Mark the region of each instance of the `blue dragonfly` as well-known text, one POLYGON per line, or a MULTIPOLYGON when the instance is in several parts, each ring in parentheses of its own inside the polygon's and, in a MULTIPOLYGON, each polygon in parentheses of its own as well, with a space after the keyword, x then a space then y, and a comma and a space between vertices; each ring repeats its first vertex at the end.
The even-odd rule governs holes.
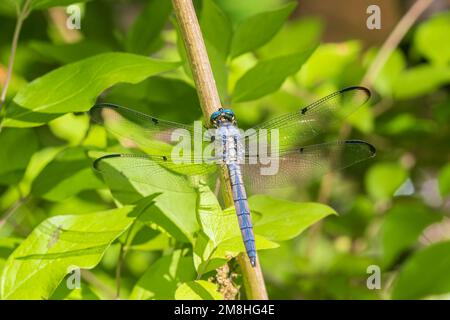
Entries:
MULTIPOLYGON (((235 113, 230 109, 220 108, 211 115, 209 130, 203 126, 189 125, 162 120, 128 108, 108 103, 99 103, 91 108, 90 115, 93 122, 104 126, 107 130, 121 139, 124 144, 144 150, 146 154, 115 154, 107 155, 96 160, 93 166, 100 171, 105 171, 108 161, 123 161, 127 164, 121 170, 135 170, 137 180, 142 170, 156 177, 169 171, 178 177, 207 176, 219 171, 220 167, 225 172, 231 189, 240 230, 247 254, 252 266, 257 265, 257 254, 246 188, 257 191, 282 186, 290 182, 296 182, 312 175, 318 175, 341 169, 375 156, 375 147, 367 142, 356 140, 350 140, 311 144, 311 140, 321 137, 367 101, 370 97, 370 91, 363 87, 354 86, 340 90, 294 112, 282 115, 262 123, 244 132, 238 128, 235 113), (276 159, 276 170, 268 174, 264 170, 276 159), (195 146, 199 139, 207 142, 207 146, 195 146), (182 139, 184 148, 180 154, 179 144, 182 139), (268 131, 276 134, 267 135, 268 131), (209 148, 210 153, 204 151, 209 148), (266 136, 260 135, 263 131, 266 136)), ((180 183, 168 181, 169 188, 177 189, 180 183)))

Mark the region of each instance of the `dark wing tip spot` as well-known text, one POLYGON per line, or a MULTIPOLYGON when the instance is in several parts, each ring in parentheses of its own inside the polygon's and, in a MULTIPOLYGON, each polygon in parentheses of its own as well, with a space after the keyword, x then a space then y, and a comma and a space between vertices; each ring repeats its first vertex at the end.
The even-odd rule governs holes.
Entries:
POLYGON ((300 149, 300 153, 303 153, 304 151, 304 147, 301 147, 300 149))
POLYGON ((167 156, 162 156, 163 161, 167 161, 168 160, 167 156))
POLYGON ((365 92, 368 98, 368 100, 371 96, 371 92, 368 88, 361 86, 352 86, 345 88, 339 91, 342 93, 347 91, 358 90, 365 92))
POLYGON ((122 155, 120 154, 110 154, 101 157, 94 160, 93 164, 93 168, 98 171, 102 171, 99 169, 99 165, 101 161, 106 160, 104 159, 115 158, 122 157, 122 155))
POLYGON ((370 153, 370 157, 374 157, 376 154, 376 147, 371 144, 367 142, 360 140, 346 140, 345 143, 348 144, 356 144, 363 145, 367 147, 370 153))
POLYGON ((302 109, 301 110, 301 114, 305 114, 308 110, 308 108, 306 107, 302 109))
POLYGON ((155 118, 151 118, 152 121, 155 125, 159 123, 159 120, 155 118))

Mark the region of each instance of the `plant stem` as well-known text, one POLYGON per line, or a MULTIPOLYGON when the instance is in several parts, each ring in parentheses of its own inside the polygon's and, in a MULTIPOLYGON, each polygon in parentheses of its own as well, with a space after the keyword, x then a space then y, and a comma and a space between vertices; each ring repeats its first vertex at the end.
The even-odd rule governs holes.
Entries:
MULTIPOLYGON (((212 113, 221 107, 221 103, 204 42, 192 0, 172 0, 173 6, 184 42, 187 54, 200 102, 205 121, 208 125, 212 113)), ((238 259, 243 275, 246 294, 249 299, 267 299, 267 295, 265 285, 260 267, 258 262, 256 267, 252 267, 249 260, 246 255, 240 255, 238 259)), ((228 207, 233 205, 231 188, 228 182, 229 178, 225 170, 222 170, 222 191, 225 204, 228 207)))
POLYGON ((9 85, 11 81, 12 73, 16 54, 18 42, 20 34, 23 24, 24 20, 26 19, 30 12, 30 8, 31 0, 27 0, 24 5, 22 9, 17 9, 17 19, 15 29, 11 46, 11 50, 10 55, 5 81, 4 81, 0 98, 0 113, 1 115, 2 108, 6 100, 6 97, 9 85))

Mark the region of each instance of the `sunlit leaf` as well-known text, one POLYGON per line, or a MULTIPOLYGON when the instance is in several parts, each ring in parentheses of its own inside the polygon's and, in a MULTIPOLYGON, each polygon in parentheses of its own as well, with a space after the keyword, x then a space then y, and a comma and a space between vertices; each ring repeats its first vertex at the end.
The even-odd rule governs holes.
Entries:
POLYGON ((333 209, 325 205, 317 203, 300 203, 277 199, 272 197, 260 195, 249 197, 249 204, 252 211, 262 214, 262 218, 255 222, 255 233, 263 236, 271 240, 278 241, 291 239, 297 236, 307 228, 317 222, 329 215, 337 214, 333 209))
POLYGON ((321 35, 323 31, 323 25, 319 19, 310 17, 306 17, 304 18, 287 22, 279 32, 265 45, 258 50, 258 54, 261 54, 265 58, 272 58, 274 57, 288 55, 307 50, 309 48, 314 47, 319 43, 321 35))
POLYGON ((1 280, 1 298, 6 299, 48 299, 65 275, 69 272, 68 268, 72 266, 90 269, 97 265, 105 251, 113 241, 129 227, 133 220, 129 215, 134 207, 127 206, 122 208, 85 215, 68 215, 52 217, 41 223, 13 253, 8 259, 4 268, 1 280))
POLYGON ((442 168, 439 174, 438 180, 439 182, 439 187, 441 195, 444 197, 448 196, 450 193, 450 164, 448 164, 442 168))
POLYGON ((223 296, 217 291, 217 286, 210 282, 202 280, 195 280, 197 281, 192 281, 184 283, 178 287, 175 293, 175 299, 178 300, 223 300, 223 296))
POLYGON ((64 150, 50 163, 44 168, 34 181, 32 186, 31 193, 35 196, 54 201, 60 201, 77 194, 84 190, 94 190, 103 187, 101 179, 92 171, 91 163, 86 154, 86 150, 79 147, 64 150))
POLYGON ((384 200, 389 198, 393 196, 396 190, 403 184, 407 177, 407 171, 401 166, 397 163, 391 162, 385 162, 383 163, 378 163, 372 166, 366 174, 365 181, 366 188, 369 194, 374 198, 378 200, 384 200))

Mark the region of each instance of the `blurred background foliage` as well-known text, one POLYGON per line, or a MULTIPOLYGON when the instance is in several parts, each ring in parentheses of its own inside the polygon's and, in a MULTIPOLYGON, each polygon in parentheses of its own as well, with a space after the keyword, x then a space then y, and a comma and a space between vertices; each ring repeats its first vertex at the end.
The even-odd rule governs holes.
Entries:
MULTIPOLYGON (((117 198, 112 187, 91 169, 92 160, 85 152, 116 145, 101 127, 91 126, 86 112, 96 99, 128 106, 163 119, 187 123, 202 118, 199 103, 169 1, 96 0, 81 3, 81 30, 71 30, 66 27, 67 9, 55 5, 66 5, 75 1, 35 1, 35 8, 23 24, 12 76, 2 113, 0 141, 0 270, 6 269, 8 258, 21 243, 15 254, 34 243, 37 251, 41 229, 31 233, 42 221, 58 225, 58 216, 70 214, 70 225, 86 231, 85 237, 102 247, 80 264, 75 258, 52 257, 59 262, 45 270, 59 275, 51 284, 33 283, 38 286, 57 287, 71 263, 93 270, 82 270, 82 288, 70 291, 61 284, 55 291, 48 289, 46 298, 93 299, 115 297, 117 265, 121 264, 121 298, 174 298, 193 297, 192 286, 166 283, 162 275, 174 276, 182 283, 195 280, 191 248, 171 232, 161 232, 166 212, 152 214, 148 220, 141 219, 131 242, 108 229, 107 225, 129 227, 129 206, 114 210, 116 203, 133 203, 141 198, 117 198), (125 52, 165 60, 155 67, 134 56, 108 55, 109 52, 125 52), (105 229, 103 242, 89 234, 89 225, 105 229), (73 217, 108 210, 109 214, 102 214, 103 223, 89 215, 84 218, 73 217), (174 275, 168 271, 175 262, 178 267, 174 275), (182 60, 182 68, 168 62, 182 60), (125 256, 121 243, 128 244, 125 256), (164 290, 148 288, 149 283, 164 290), (128 64, 135 64, 135 69, 126 69, 128 64)), ((377 147, 377 157, 341 172, 312 180, 276 195, 280 199, 290 199, 296 203, 317 202, 327 204, 339 213, 317 222, 297 237, 293 234, 276 249, 259 251, 270 299, 336 299, 449 298, 450 288, 450 90, 450 15, 447 2, 435 0, 406 34, 374 78, 364 82, 373 92, 371 100, 325 138, 329 140, 356 138, 368 141, 377 147), (369 290, 366 285, 370 264, 381 267, 381 290, 369 290)), ((293 111, 327 94, 345 87, 360 84, 392 29, 412 5, 414 1, 315 1, 251 0, 242 1, 204 0, 195 3, 222 102, 235 110, 240 126, 247 128, 272 116, 293 111), (380 4, 383 29, 368 30, 365 23, 368 4, 380 4)), ((16 19, 13 0, 0 3, 0 83, 5 83, 16 19)), ((220 269, 217 274, 212 270, 198 284, 208 289, 212 298, 217 298, 207 277, 216 277, 214 283, 230 296, 243 280, 220 269)), ((10 268, 2 277, 3 295, 20 272, 10 268)), ((179 206, 165 209, 189 214, 190 200, 177 199, 179 206)), ((181 236, 189 244, 191 232, 199 244, 195 220, 185 222, 192 230, 181 236)), ((145 207, 154 200, 148 197, 138 203, 137 208, 145 207)), ((51 228, 50 238, 57 242, 59 233, 51 228)), ((78 236, 69 234, 62 239, 70 242, 78 236)), ((239 273, 236 263, 230 262, 231 271, 239 273)), ((87 249, 78 243, 72 250, 87 249)))

